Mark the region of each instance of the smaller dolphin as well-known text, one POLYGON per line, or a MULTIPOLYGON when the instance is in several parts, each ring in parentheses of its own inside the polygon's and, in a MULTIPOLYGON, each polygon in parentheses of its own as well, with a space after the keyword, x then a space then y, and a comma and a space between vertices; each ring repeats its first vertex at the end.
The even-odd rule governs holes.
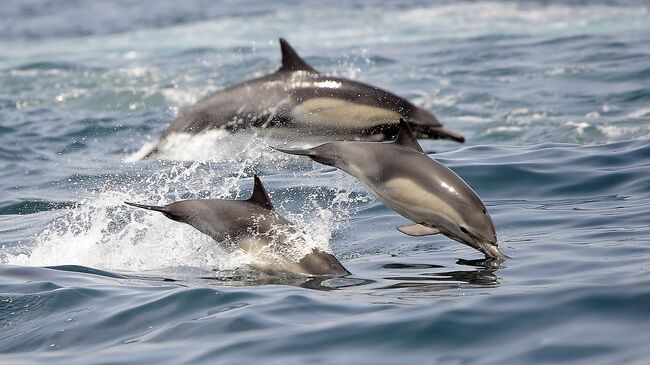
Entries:
POLYGON ((426 155, 414 136, 408 123, 400 117, 400 129, 396 140, 392 142, 347 142, 343 141, 326 143, 310 149, 274 149, 290 154, 307 156, 317 162, 338 168, 356 178, 370 190, 376 198, 403 216, 415 222, 415 225, 396 227, 400 232, 413 236, 431 235, 441 233, 452 239, 481 251, 488 257, 499 259, 506 258, 498 246, 494 226, 484 204, 473 190, 454 172, 426 155))
POLYGON ((287 272, 307 275, 324 276, 344 276, 350 273, 333 255, 315 248, 302 258, 294 260, 287 257, 291 250, 291 244, 304 243, 304 239, 295 229, 289 221, 277 214, 260 179, 255 174, 252 196, 246 200, 223 200, 219 199, 185 200, 162 206, 145 205, 126 202, 124 203, 136 207, 160 212, 170 219, 188 224, 219 242, 233 242, 241 249, 253 253, 256 257, 252 266, 264 272, 287 272))

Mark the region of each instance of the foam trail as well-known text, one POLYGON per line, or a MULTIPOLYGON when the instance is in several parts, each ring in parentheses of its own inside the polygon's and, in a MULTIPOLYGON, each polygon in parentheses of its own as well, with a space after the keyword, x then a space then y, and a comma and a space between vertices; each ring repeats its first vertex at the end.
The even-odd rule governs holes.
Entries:
MULTIPOLYGON (((181 267, 196 267, 204 269, 232 270, 244 267, 254 258, 241 251, 230 252, 223 249, 209 237, 186 224, 171 221, 160 214, 125 206, 124 201, 155 205, 164 205, 178 200, 190 198, 246 198, 250 193, 251 180, 248 171, 257 166, 262 158, 277 159, 281 162, 284 156, 268 150, 265 144, 248 144, 246 148, 218 163, 228 163, 226 177, 222 170, 212 168, 210 162, 170 163, 163 169, 129 184, 107 182, 104 190, 83 199, 79 205, 53 220, 36 239, 33 246, 24 247, 22 254, 7 255, 6 262, 12 264, 39 266, 76 264, 109 270, 137 271, 164 270, 181 267)), ((352 197, 350 188, 342 188, 346 180, 333 181, 333 187, 311 192, 297 209, 293 206, 290 213, 284 210, 285 201, 275 201, 279 211, 295 224, 298 234, 290 244, 280 243, 289 250, 283 253, 290 259, 300 258, 315 248, 331 252, 330 242, 333 232, 340 228, 353 212, 354 204, 366 197, 352 197), (323 196, 334 193, 334 199, 323 203, 323 196)))
MULTIPOLYGON (((211 238, 184 224, 170 221, 162 215, 134 209, 125 205, 124 201, 154 202, 158 204, 175 200, 173 191, 194 190, 192 184, 184 183, 184 177, 204 175, 191 173, 197 170, 198 162, 185 169, 178 166, 165 173, 149 177, 120 191, 105 191, 85 199, 75 208, 54 220, 36 239, 36 245, 27 253, 8 257, 8 263, 41 266, 45 265, 76 264, 105 269, 136 271, 161 269, 169 267, 188 266, 207 268, 231 269, 246 263, 245 255, 229 254, 220 248, 211 238), (138 186, 157 186, 158 190, 152 193, 143 193, 138 186)), ((225 178, 224 183, 214 194, 217 198, 233 182, 225 178)))

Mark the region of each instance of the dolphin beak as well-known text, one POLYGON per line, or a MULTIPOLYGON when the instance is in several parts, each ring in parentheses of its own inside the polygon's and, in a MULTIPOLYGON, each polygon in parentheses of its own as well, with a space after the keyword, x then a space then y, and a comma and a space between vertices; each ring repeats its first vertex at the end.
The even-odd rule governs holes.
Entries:
POLYGON ((479 243, 479 250, 484 253, 486 257, 496 259, 500 261, 502 261, 509 257, 507 256, 506 256, 496 244, 486 243, 479 243))

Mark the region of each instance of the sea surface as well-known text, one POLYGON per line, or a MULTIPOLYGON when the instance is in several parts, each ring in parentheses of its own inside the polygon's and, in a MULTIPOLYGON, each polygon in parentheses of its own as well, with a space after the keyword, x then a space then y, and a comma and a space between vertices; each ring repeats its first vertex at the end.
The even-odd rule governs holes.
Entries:
POLYGON ((650 5, 644 1, 306 1, 162 1, 154 0, 84 1, 8 0, 0 8, 0 364, 439 364, 650 364, 650 5), (435 113, 449 129, 465 134, 467 143, 421 141, 429 155, 457 172, 483 198, 494 221, 501 247, 510 258, 501 264, 485 261, 477 251, 442 236, 407 237, 394 228, 409 222, 373 198, 361 184, 337 170, 270 150, 270 141, 252 133, 214 132, 201 137, 178 136, 158 161, 139 158, 175 116, 202 97, 230 85, 274 71, 280 64, 278 37, 285 37, 307 61, 320 71, 374 84, 403 96, 435 113), (222 251, 214 241, 189 227, 152 213, 125 206, 122 201, 162 204, 185 198, 247 198, 254 173, 260 174, 279 212, 294 222, 311 245, 332 251, 353 274, 343 279, 315 279, 265 276, 248 268, 249 256, 222 251))

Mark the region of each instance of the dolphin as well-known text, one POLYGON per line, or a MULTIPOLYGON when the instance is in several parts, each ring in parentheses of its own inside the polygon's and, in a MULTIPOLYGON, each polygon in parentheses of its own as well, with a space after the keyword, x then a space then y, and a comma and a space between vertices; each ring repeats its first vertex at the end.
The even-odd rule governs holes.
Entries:
POLYGON ((379 200, 400 214, 417 224, 397 227, 400 232, 413 236, 431 235, 440 233, 452 239, 481 251, 488 257, 502 260, 506 257, 499 248, 494 226, 485 206, 475 192, 454 172, 425 154, 413 134, 409 125, 404 119, 400 119, 400 129, 396 140, 392 142, 362 142, 342 141, 326 143, 310 149, 274 149, 290 154, 307 156, 319 163, 339 168, 357 179, 379 200))
POLYGON ((340 136, 344 139, 381 141, 393 139, 398 130, 398 118, 403 117, 409 122, 418 138, 448 139, 463 143, 465 138, 460 134, 447 130, 431 112, 416 106, 407 100, 388 91, 363 83, 343 78, 321 74, 303 60, 285 39, 279 39, 282 55, 282 65, 276 72, 232 86, 212 94, 199 101, 171 123, 145 158, 154 157, 162 141, 173 133, 198 134, 207 130, 222 128, 232 132, 251 127, 278 129, 282 131, 281 135, 298 134, 301 138, 310 135, 340 136))
POLYGON ((294 259, 288 258, 292 245, 304 243, 302 237, 288 220, 276 213, 267 193, 259 177, 255 174, 252 196, 246 200, 223 200, 219 199, 185 200, 162 206, 147 205, 125 202, 128 205, 149 210, 160 212, 170 219, 188 224, 220 243, 231 242, 236 246, 227 248, 238 248, 254 254, 255 258, 252 266, 261 271, 269 273, 286 272, 314 276, 344 276, 351 273, 331 254, 316 248, 301 258, 294 259))

